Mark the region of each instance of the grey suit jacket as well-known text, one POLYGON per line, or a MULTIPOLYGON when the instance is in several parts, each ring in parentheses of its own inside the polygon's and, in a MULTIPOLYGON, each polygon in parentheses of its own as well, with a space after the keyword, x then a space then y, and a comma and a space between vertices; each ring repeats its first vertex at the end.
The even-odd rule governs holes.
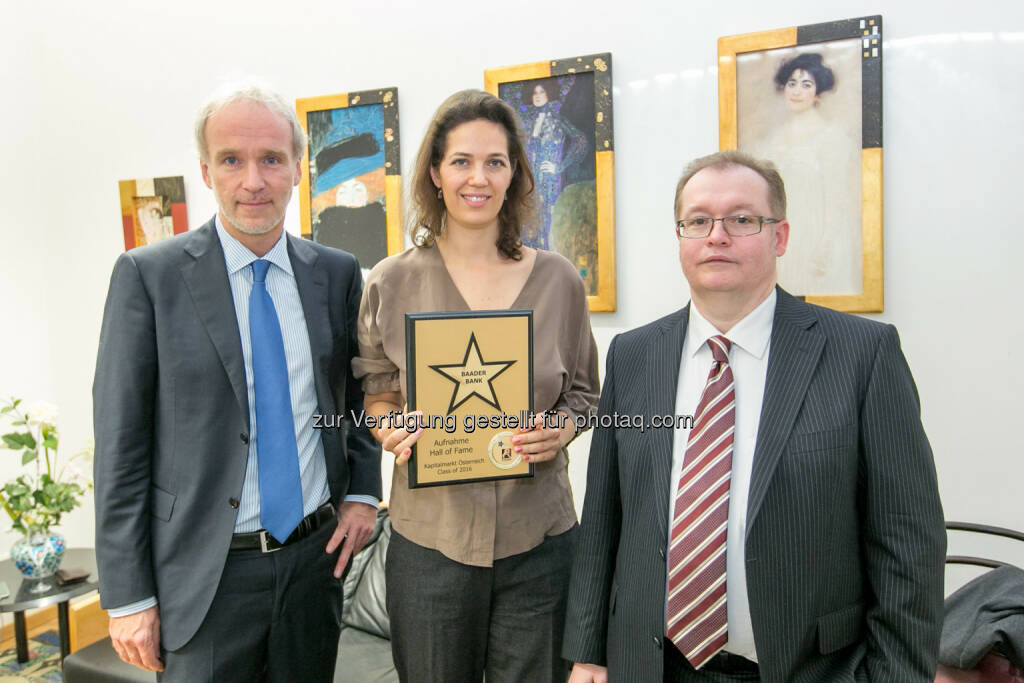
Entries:
MULTIPOLYGON (((806 304, 779 289, 748 503, 746 550, 747 591, 762 680, 768 682, 933 681, 941 622, 945 532, 931 451, 920 421, 917 392, 894 327, 806 304)), ((572 578, 563 655, 567 660, 608 665, 612 681, 662 681, 664 617, 672 430, 598 429, 593 436, 581 530, 572 578)), ((609 350, 599 414, 673 415, 688 307, 669 316, 616 337, 609 350)))
MULTIPOLYGON (((233 531, 248 453, 249 411, 241 343, 222 249, 212 220, 196 231, 121 254, 114 267, 104 314, 94 386, 96 544, 102 606, 119 607, 156 594, 160 604, 162 644, 171 651, 185 644, 198 629, 211 603, 221 575, 233 531)), ((357 352, 356 325, 362 286, 361 272, 354 256, 288 235, 287 244, 308 329, 319 411, 329 415, 362 410, 362 392, 350 373, 350 357, 357 352)), ((380 448, 365 429, 350 428, 321 430, 332 502, 337 503, 347 493, 381 496, 380 448)))

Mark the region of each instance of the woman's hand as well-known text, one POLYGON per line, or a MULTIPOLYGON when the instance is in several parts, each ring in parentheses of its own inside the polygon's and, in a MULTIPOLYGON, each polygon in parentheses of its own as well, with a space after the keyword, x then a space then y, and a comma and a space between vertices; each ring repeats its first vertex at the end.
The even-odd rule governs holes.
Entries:
POLYGON ((372 435, 382 445, 383 449, 395 454, 395 465, 404 465, 412 455, 411 447, 424 432, 417 419, 422 415, 422 411, 416 411, 407 414, 401 413, 402 405, 402 396, 398 391, 378 394, 367 394, 365 399, 366 413, 375 416, 378 420, 378 427, 371 430, 372 435), (409 431, 409 425, 418 425, 415 429, 409 431))
POLYGON ((522 455, 524 462, 541 462, 555 459, 559 449, 569 442, 575 435, 575 424, 566 414, 559 412, 534 416, 534 426, 518 429, 512 438, 514 452, 522 455))
POLYGON ((422 411, 414 411, 413 413, 403 414, 394 414, 389 424, 386 417, 383 425, 375 431, 374 435, 381 444, 384 449, 395 454, 395 465, 404 465, 412 455, 412 447, 423 433, 423 428, 419 426, 412 432, 407 431, 409 425, 417 424, 418 417, 422 416, 422 411))

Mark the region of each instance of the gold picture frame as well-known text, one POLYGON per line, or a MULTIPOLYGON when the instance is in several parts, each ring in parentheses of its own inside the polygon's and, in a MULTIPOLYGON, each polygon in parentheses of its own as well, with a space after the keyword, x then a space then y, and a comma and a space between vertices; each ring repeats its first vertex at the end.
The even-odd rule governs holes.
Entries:
POLYGON ((296 99, 296 109, 299 121, 309 137, 307 152, 302 161, 302 176, 299 187, 302 236, 327 245, 341 248, 356 255, 362 267, 371 268, 384 257, 401 252, 404 247, 401 216, 401 186, 397 88, 390 87, 364 91, 296 99))
POLYGON ((516 109, 524 126, 523 132, 534 173, 541 214, 535 226, 525 226, 524 243, 562 253, 578 270, 586 285, 590 312, 612 312, 616 310, 616 282, 614 196, 614 153, 611 54, 603 53, 484 70, 485 90, 506 101, 516 109), (527 90, 544 90, 541 105, 527 90))
POLYGON ((812 303, 852 313, 876 313, 884 310, 882 97, 882 16, 873 16, 718 38, 718 52, 720 149, 742 149, 776 162, 784 178, 789 199, 790 245, 780 262, 780 284, 789 289, 784 281, 788 271, 792 282, 801 284, 793 293, 812 303), (820 73, 808 80, 815 89, 810 107, 798 92, 796 57, 801 56, 802 74, 820 73), (795 239, 806 238, 797 250, 795 239))

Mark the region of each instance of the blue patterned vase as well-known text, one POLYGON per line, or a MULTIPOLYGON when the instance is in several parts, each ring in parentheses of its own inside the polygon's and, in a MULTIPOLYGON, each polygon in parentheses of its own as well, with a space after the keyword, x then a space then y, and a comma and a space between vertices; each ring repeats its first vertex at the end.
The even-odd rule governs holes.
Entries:
MULTIPOLYGON (((59 568, 66 548, 66 542, 63 536, 54 532, 40 532, 22 538, 11 547, 11 558, 18 569, 28 580, 43 580, 53 576, 59 568)), ((41 581, 39 585, 45 585, 51 582, 41 581)), ((39 590, 45 590, 52 586, 48 586, 39 590)))

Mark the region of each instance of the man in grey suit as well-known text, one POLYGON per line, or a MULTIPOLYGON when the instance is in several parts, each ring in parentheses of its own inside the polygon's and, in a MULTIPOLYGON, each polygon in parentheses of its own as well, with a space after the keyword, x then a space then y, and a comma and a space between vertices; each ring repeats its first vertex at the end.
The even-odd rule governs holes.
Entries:
POLYGON ((362 410, 362 394, 350 371, 362 284, 360 268, 352 255, 287 235, 282 228, 287 201, 300 178, 305 136, 288 101, 256 83, 223 89, 202 108, 195 128, 202 175, 216 196, 219 213, 199 230, 122 254, 114 268, 104 315, 94 387, 96 542, 102 605, 109 610, 112 643, 123 660, 177 681, 234 680, 332 680, 340 627, 341 573, 372 532, 381 491, 379 447, 365 429, 315 429, 315 414, 337 415, 362 410))
POLYGON ((737 152, 724 152, 693 161, 678 184, 675 201, 680 260, 691 290, 691 306, 614 339, 610 347, 598 416, 646 416, 648 428, 597 428, 591 449, 585 502, 571 585, 563 657, 575 662, 571 682, 759 680, 777 682, 890 681, 904 683, 933 681, 941 620, 945 534, 932 455, 920 419, 916 389, 894 327, 803 303, 776 286, 776 258, 784 254, 789 236, 783 182, 772 165, 737 152), (665 416, 694 415, 693 421, 667 419, 676 429, 657 428, 665 416))

